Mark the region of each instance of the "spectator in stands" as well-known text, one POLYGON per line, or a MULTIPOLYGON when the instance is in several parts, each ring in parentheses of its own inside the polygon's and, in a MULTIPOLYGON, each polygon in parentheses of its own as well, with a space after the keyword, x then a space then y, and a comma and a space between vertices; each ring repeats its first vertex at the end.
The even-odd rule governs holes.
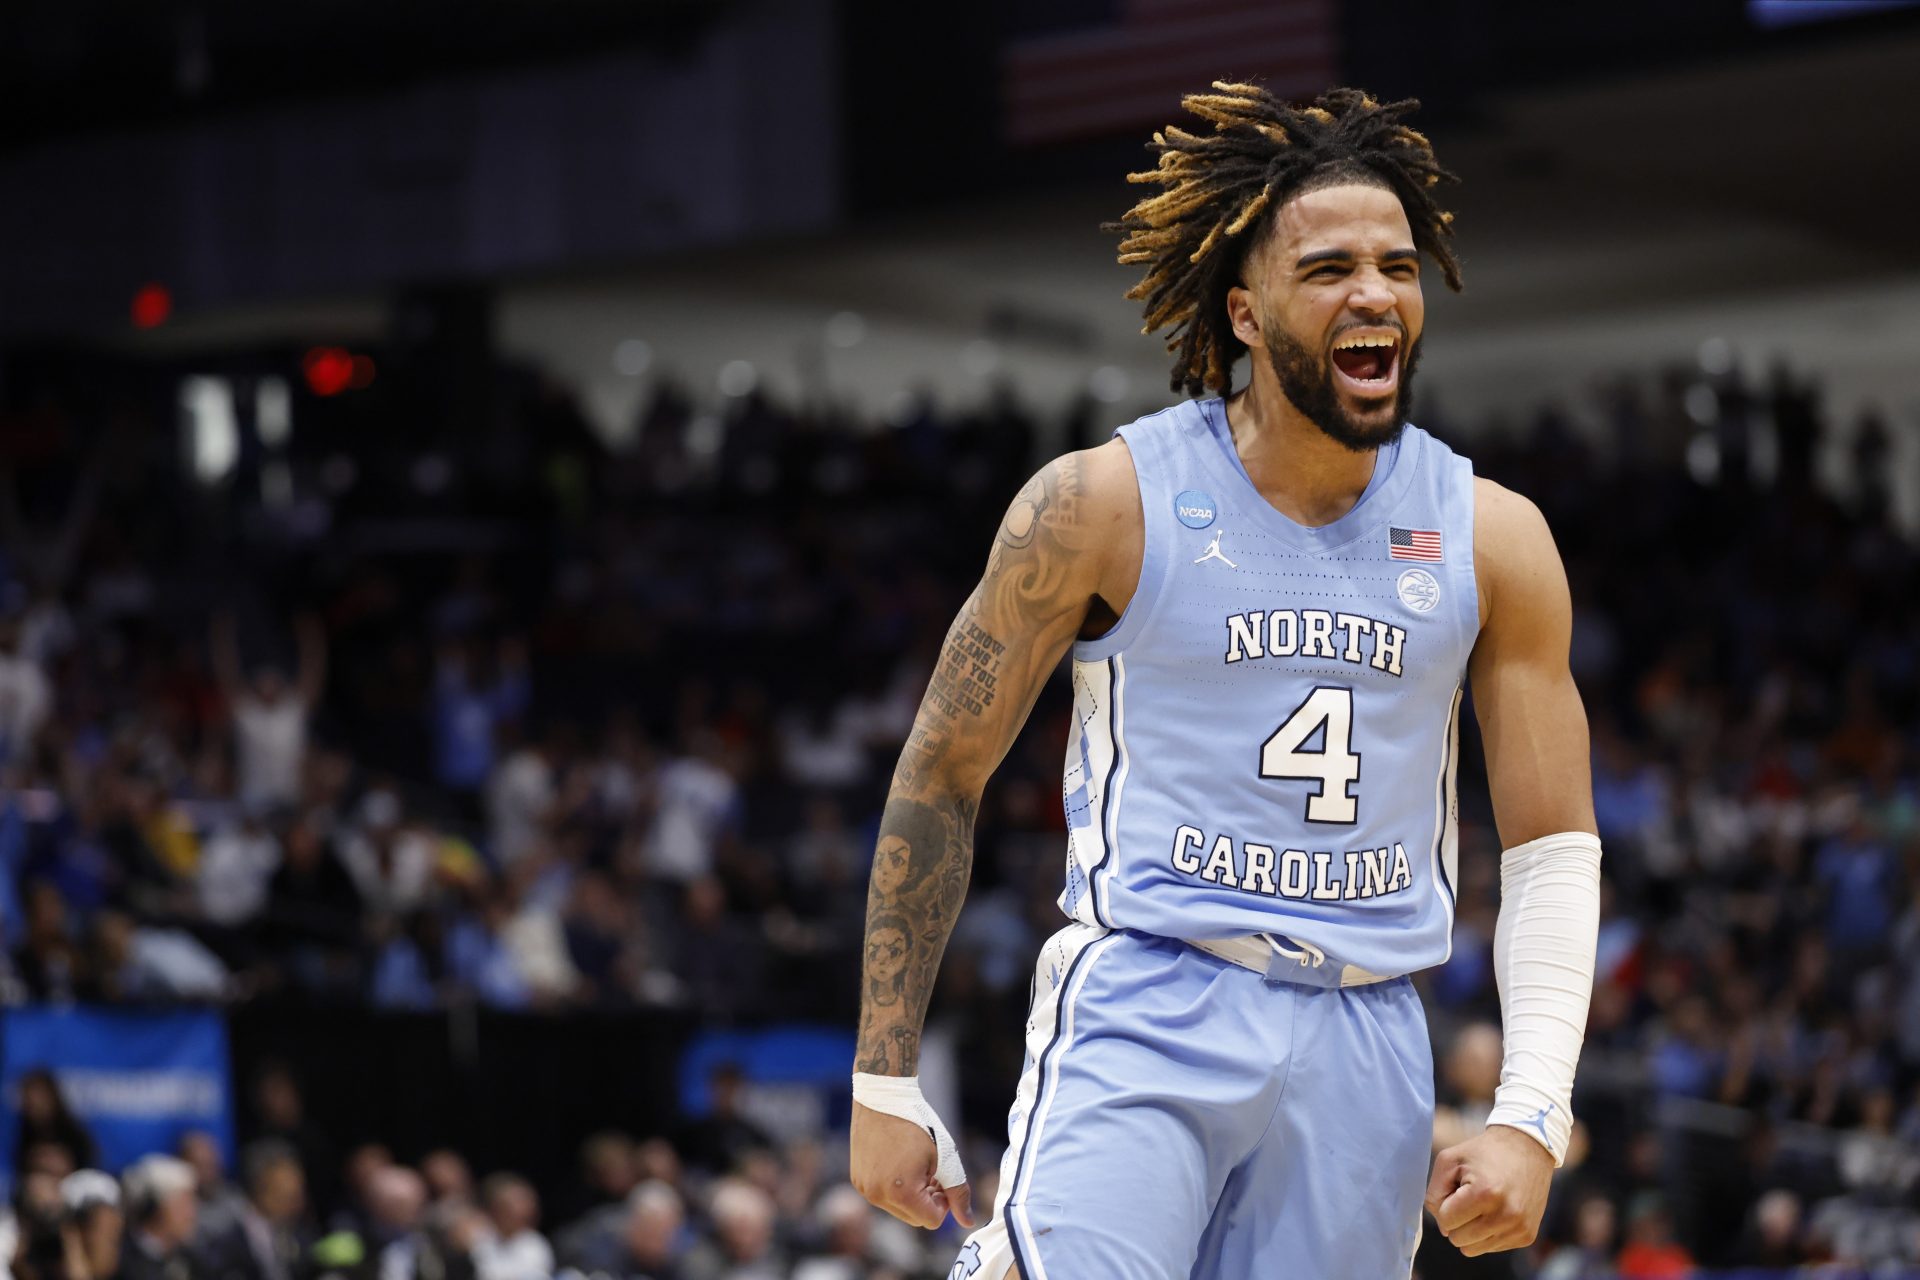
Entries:
POLYGON ((755 1010, 761 986, 763 946, 753 928, 730 912, 726 887, 718 877, 704 876, 685 885, 680 913, 672 922, 670 946, 690 1003, 714 1022, 731 1022, 755 1010))
POLYGON ((356 1146, 347 1156, 344 1168, 343 1187, 344 1197, 329 1222, 330 1230, 350 1233, 369 1241, 376 1233, 374 1201, 376 1184, 380 1174, 395 1166, 391 1152, 383 1143, 369 1142, 356 1146))
POLYGON ((123 1176, 123 1201, 129 1236, 122 1260, 122 1280, 198 1280, 205 1274, 188 1248, 197 1227, 196 1179, 191 1165, 170 1155, 150 1155, 133 1164, 123 1176))
MULTIPOLYGON (((142 931, 182 929, 212 946, 247 999, 364 1005, 370 988, 426 1006, 473 998, 500 1007, 568 1008, 586 971, 605 992, 675 1000, 704 1023, 751 1016, 762 989, 782 1014, 848 1018, 834 937, 858 931, 872 823, 941 633, 978 566, 950 553, 998 515, 972 494, 1014 487, 1031 470, 1020 431, 918 405, 910 430, 872 433, 838 413, 784 414, 773 402, 696 423, 692 404, 663 392, 641 453, 608 458, 555 503, 540 474, 500 472, 498 493, 464 489, 459 458, 447 494, 499 520, 511 553, 371 557, 357 549, 355 521, 401 501, 378 477, 409 474, 419 446, 407 431, 369 431, 355 446, 361 486, 329 497, 340 535, 321 559, 243 560, 250 495, 209 507, 195 481, 155 468, 102 512, 63 596, 0 643, 0 664, 36 687, 32 750, 0 751, 0 925, 22 994, 60 1001, 110 988, 142 931), (219 760, 232 722, 203 666, 202 567, 217 554, 238 591, 263 591, 330 621, 331 681, 300 724, 305 761, 295 807, 245 827, 234 794, 256 787, 219 760), (403 792, 432 850, 411 884, 377 861, 364 896, 338 853, 401 787, 431 783, 449 765, 462 793, 452 804, 506 874, 445 877, 449 809, 432 786, 403 792), (501 731, 588 716, 580 733, 542 732, 529 755, 501 731), (282 851, 257 914, 248 913, 270 842, 282 851), (431 636, 463 636, 437 685, 431 636), (687 427, 715 448, 685 453, 687 427)), ((1591 1159, 1559 1177, 1542 1252, 1583 1239, 1577 1204, 1672 1188, 1671 1239, 1697 1259, 1729 1262, 1763 1200, 1770 1225, 1797 1196, 1799 1249, 1895 1264, 1915 1219, 1903 1170, 1920 1136, 1920 1106, 1888 1124, 1881 1090, 1911 1097, 1920 1067, 1920 596, 1920 551, 1892 514, 1894 420, 1864 435, 1863 473, 1836 486, 1794 460, 1847 452, 1813 381, 1778 375, 1768 387, 1703 382, 1693 361, 1649 381, 1622 374, 1587 423, 1626 443, 1611 457, 1590 451, 1565 405, 1523 439, 1484 431, 1469 443, 1477 472, 1536 496, 1563 547, 1576 604, 1574 662, 1595 728, 1596 807, 1608 846, 1601 966, 1576 1107, 1593 1121, 1591 1159), (1779 480, 1736 462, 1769 417, 1782 438, 1779 480), (1688 473, 1682 456, 1694 434, 1729 447, 1719 478, 1688 473), (1704 1143, 1745 1126, 1751 1143, 1704 1143)), ((981 813, 975 889, 955 937, 944 1015, 982 1080, 1011 1078, 1024 1051, 998 1004, 1023 1004, 1026 974, 1009 961, 1054 927, 1060 750, 1071 699, 1049 687, 981 813)), ((1471 1124, 1482 1090, 1464 1086, 1453 1031, 1498 1014, 1487 957, 1497 900, 1497 843, 1471 743, 1462 750, 1457 946, 1446 971, 1421 976, 1439 1027, 1445 1114, 1471 1124)), ((695 1138, 699 1167, 683 1181, 672 1145, 653 1139, 582 1203, 549 1194, 560 1254, 577 1228, 603 1248, 602 1270, 643 1272, 622 1244, 638 1169, 696 1202, 705 1178, 738 1170, 768 1191, 802 1242, 820 1184, 808 1156, 695 1138)), ((297 1100, 258 1128, 299 1143, 317 1212, 336 1209, 339 1163, 297 1100)), ((41 1200, 77 1164, 68 1147, 42 1143, 13 1153, 41 1200)), ((989 1166, 1005 1113, 962 1101, 989 1166)), ((374 1265, 331 1247, 305 1259, 326 1274, 374 1265)), ((434 1220, 450 1267, 471 1217, 434 1220)), ((506 396, 503 431, 550 420, 506 396)), ((358 1131, 388 1113, 328 1105, 358 1131)), ((485 1154, 515 1160, 512 1125, 485 1154)))
POLYGON ((545 1280, 554 1273, 554 1254, 545 1237, 539 1232, 540 1204, 537 1192, 529 1180, 512 1173, 498 1173, 487 1178, 481 1188, 481 1204, 489 1221, 490 1230, 475 1248, 474 1254, 479 1280, 545 1280))
POLYGON ((1865 967, 1884 947, 1890 935, 1899 900, 1899 865, 1893 849, 1878 835, 1863 810, 1857 807, 1844 829, 1822 844, 1815 862, 1815 876, 1827 895, 1827 935, 1830 949, 1849 973, 1865 967))
MULTIPOLYGON (((301 1173, 301 1199, 313 1208, 332 1203, 340 1180, 333 1143, 319 1127, 307 1120, 305 1098, 299 1082, 286 1063, 268 1059, 257 1071, 250 1091, 254 1144, 263 1150, 278 1153, 282 1147, 295 1153, 301 1173)), ((252 1177, 249 1173, 249 1195, 253 1195, 252 1177)))
POLYGON ((511 868, 536 852, 559 798, 556 786, 555 755, 551 741, 531 738, 509 753, 494 769, 487 787, 489 852, 496 867, 511 868))
POLYGON ((771 1136, 758 1124, 743 1114, 741 1108, 746 1076, 737 1062, 723 1060, 712 1067, 707 1074, 708 1108, 706 1114, 688 1123, 677 1137, 675 1147, 689 1165, 715 1175, 731 1172, 748 1152, 773 1146, 771 1136))
POLYGON ((444 642, 439 651, 434 679, 433 725, 436 756, 436 780, 460 802, 462 818, 475 823, 480 816, 480 795, 494 766, 496 734, 503 723, 524 714, 532 694, 525 641, 506 639, 494 646, 492 662, 485 662, 480 643, 455 639, 444 642))
POLYGON ((585 1270, 607 1270, 613 1266, 632 1209, 628 1199, 641 1180, 635 1161, 635 1143, 625 1134, 610 1130, 591 1134, 581 1145, 579 1157, 579 1184, 568 1202, 574 1207, 569 1224, 556 1234, 555 1249, 562 1264, 585 1270))
MULTIPOLYGON (((63 1277, 69 1263, 72 1246, 71 1234, 63 1229, 68 1215, 63 1196, 66 1175, 31 1169, 19 1175, 13 1200, 0 1208, 0 1259, 19 1280, 43 1280, 48 1277, 63 1277)), ((64 1161, 64 1152, 51 1147, 57 1153, 64 1161)))
MULTIPOLYGON (((505 879, 507 921, 496 935, 531 1002, 538 1007, 566 1002, 574 997, 581 981, 568 947, 561 900, 551 893, 544 892, 536 874, 539 868, 523 864, 505 879)), ((568 877, 564 874, 553 877, 548 883, 564 887, 568 877)))
POLYGON ((272 878, 281 863, 281 844, 263 815, 255 808, 246 808, 237 818, 210 834, 200 846, 196 879, 200 913, 207 923, 227 929, 238 929, 255 921, 266 908, 272 878))
POLYGON ((1837 1159, 1840 1177, 1849 1189, 1883 1203, 1901 1203, 1920 1180, 1920 1153, 1909 1138, 1894 1133, 1895 1105, 1892 1090, 1882 1087, 1869 1090, 1862 1101, 1860 1122, 1841 1139, 1837 1159))
POLYGON ((1662 1198, 1657 1193, 1643 1193, 1637 1197, 1629 1212, 1628 1241, 1616 1260, 1620 1280, 1683 1280, 1694 1272, 1694 1261, 1687 1251, 1672 1239, 1672 1218, 1662 1198))
POLYGON ((479 1280, 477 1254, 490 1232, 486 1216, 468 1200, 453 1198, 431 1205, 422 1215, 419 1227, 383 1252, 381 1263, 381 1280, 419 1280, 428 1276, 442 1280, 479 1280))
POLYGON ((25 764, 42 727, 54 709, 52 686, 38 658, 23 648, 22 619, 17 613, 0 612, 0 770, 25 764))
POLYGON ((150 1003, 170 1001, 217 1001, 229 995, 232 978, 219 958, 185 929, 144 926, 120 910, 100 910, 93 919, 93 949, 87 967, 89 981, 84 988, 88 998, 105 1003, 150 1003))
POLYGON ((77 1171, 69 1147, 56 1142, 34 1142, 25 1147, 19 1172, 24 1177, 42 1175, 58 1181, 77 1171))
POLYGON ((627 904, 606 876, 589 870, 574 881, 572 896, 562 921, 568 955, 578 979, 575 996, 588 1003, 612 1006, 631 1004, 638 989, 640 973, 645 963, 640 953, 638 924, 627 904))
POLYGON ((435 862, 434 840, 427 830, 407 817, 398 793, 386 787, 369 792, 359 805, 358 820, 339 840, 339 858, 351 876, 366 910, 401 917, 425 905, 432 891, 435 862))
POLYGON ((1734 1260, 1749 1267, 1789 1271, 1808 1259, 1801 1245, 1802 1207, 1800 1199, 1790 1190, 1775 1188, 1764 1193, 1753 1206, 1734 1260))
POLYGON ((1616 1274, 1613 1261, 1616 1242, 1616 1213, 1614 1204, 1607 1196, 1595 1194, 1582 1199, 1576 1211, 1574 1238, 1570 1243, 1553 1251, 1538 1274, 1538 1280, 1614 1280, 1616 1274))
POLYGON ((684 1205, 678 1192, 664 1183, 648 1181, 636 1187, 629 1198, 624 1232, 620 1238, 621 1251, 610 1270, 613 1276, 635 1280, 697 1280, 693 1272, 682 1267, 682 1230, 685 1224, 684 1205))
POLYGON ((819 1251, 799 1263, 792 1272, 792 1280, 866 1280, 872 1270, 886 1264, 874 1246, 874 1208, 850 1185, 841 1185, 828 1192, 821 1200, 817 1210, 818 1224, 822 1239, 819 1251))
POLYGON ((1701 996, 1688 995, 1677 1000, 1669 1016, 1650 1041, 1649 1064, 1653 1085, 1663 1094, 1672 1096, 1711 1097, 1726 1063, 1725 1045, 1710 1002, 1701 996))
POLYGON ((577 1179, 561 1201, 566 1209, 560 1219, 567 1224, 555 1235, 555 1249, 565 1265, 578 1265, 575 1260, 582 1251, 581 1244, 592 1238, 609 1247, 626 1228, 627 1200, 641 1180, 631 1137, 610 1128, 590 1135, 581 1145, 577 1179))
POLYGON ((233 615, 222 611, 213 624, 212 650, 214 669, 229 705, 238 773, 237 795, 244 809, 257 814, 276 806, 292 805, 299 800, 311 717, 324 692, 326 660, 325 633, 316 617, 303 614, 296 624, 299 654, 298 676, 291 684, 278 668, 266 663, 254 668, 249 679, 243 677, 233 615))
POLYGON ((686 1280, 786 1280, 787 1264, 775 1238, 776 1208, 770 1196, 761 1188, 739 1178, 724 1178, 714 1185, 708 1211, 714 1227, 714 1237, 703 1241, 688 1255, 684 1267, 686 1280))
POLYGON ((419 1161, 419 1171, 425 1184, 429 1203, 436 1205, 452 1201, 472 1201, 474 1193, 474 1181, 472 1171, 465 1157, 451 1148, 441 1147, 427 1152, 419 1161))
POLYGON ((196 1227, 192 1250, 204 1261, 217 1255, 239 1231, 246 1206, 245 1196, 227 1179, 224 1155, 217 1140, 206 1131, 194 1130, 183 1135, 178 1144, 177 1155, 193 1169, 196 1182, 196 1227))
POLYGON ((69 1175, 60 1182, 60 1196, 65 1215, 61 1227, 65 1259, 65 1280, 109 1280, 120 1275, 124 1244, 125 1219, 121 1210, 119 1186, 110 1175, 88 1168, 69 1175))
POLYGON ((669 1140, 660 1136, 652 1136, 636 1144, 632 1151, 632 1167, 638 1180, 657 1180, 683 1192, 685 1187, 685 1170, 679 1152, 669 1140))
POLYGON ((367 1180, 365 1245, 369 1254, 379 1258, 382 1280, 403 1280, 410 1272, 421 1243, 413 1238, 426 1222, 427 1189, 424 1179, 412 1168, 389 1164, 374 1171, 367 1180))
POLYGON ((277 1139, 263 1139, 250 1146, 242 1157, 247 1196, 239 1220, 239 1249, 232 1258, 227 1274, 238 1280, 302 1280, 308 1253, 315 1240, 309 1221, 305 1178, 297 1151, 292 1145, 277 1139))
POLYGON ((824 1143, 817 1138, 803 1137, 786 1142, 777 1155, 770 1151, 766 1153, 773 1175, 762 1185, 774 1196, 783 1225, 803 1224, 813 1217, 828 1181, 828 1157, 824 1143))
POLYGON ((489 888, 472 896, 479 898, 474 910, 460 913, 448 926, 446 963, 453 984, 471 991, 479 1003, 501 1009, 522 1009, 531 1006, 535 992, 520 967, 507 935, 513 921, 511 905, 505 896, 489 888))
POLYGON ((811 705, 798 707, 786 714, 779 727, 781 762, 785 773, 797 784, 827 790, 856 786, 868 771, 866 725, 859 709, 849 701, 834 702, 822 697, 811 705))
POLYGON ((69 1171, 98 1166, 98 1147, 87 1127, 70 1108, 53 1073, 44 1067, 34 1067, 23 1073, 18 1082, 18 1116, 13 1165, 17 1177, 28 1169, 27 1153, 30 1149, 45 1144, 66 1152, 69 1171))
POLYGON ((719 734, 705 728, 691 732, 686 753, 662 766, 654 783, 655 803, 653 822, 646 843, 649 875, 683 885, 713 873, 719 846, 738 822, 739 788, 726 765, 727 751, 719 734))
POLYGON ((29 998, 52 1003, 72 1003, 83 981, 84 959, 74 937, 66 899, 60 888, 49 879, 31 879, 26 888, 26 935, 14 961, 17 975, 29 998))
POLYGON ((312 992, 331 992, 357 988, 357 961, 353 953, 362 929, 362 899, 351 875, 334 853, 317 815, 310 813, 285 828, 283 860, 269 882, 263 925, 280 942, 286 975, 297 989, 312 992))

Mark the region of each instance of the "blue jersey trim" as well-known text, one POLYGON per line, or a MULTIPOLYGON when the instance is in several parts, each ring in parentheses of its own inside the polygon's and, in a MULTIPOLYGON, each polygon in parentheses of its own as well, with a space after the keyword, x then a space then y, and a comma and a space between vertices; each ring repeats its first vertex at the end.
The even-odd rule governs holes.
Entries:
POLYGON ((1456 453, 1453 468, 1459 501, 1457 509, 1456 523, 1461 526, 1459 543, 1466 550, 1456 563, 1456 572, 1463 581, 1470 600, 1470 606, 1457 612, 1462 624, 1464 649, 1470 654, 1481 627, 1479 590, 1474 552, 1474 538, 1477 519, 1477 488, 1471 460, 1456 453))
POLYGON ((1111 928, 1111 885, 1118 872, 1115 856, 1119 837, 1119 812, 1116 779, 1120 779, 1123 755, 1121 705, 1125 677, 1123 664, 1117 655, 1107 659, 1109 678, 1109 735, 1111 746, 1109 768, 1103 786, 1100 818, 1103 847, 1102 859, 1089 871, 1089 898, 1097 924, 1111 928), (1108 909, 1103 913, 1100 903, 1100 887, 1103 882, 1107 885, 1108 909))
MULTIPOLYGON (((1448 813, 1449 783, 1457 765, 1455 747, 1458 715, 1463 702, 1461 690, 1455 690, 1441 742, 1442 757, 1437 786, 1437 812, 1432 859, 1438 887, 1444 895, 1450 926, 1455 912, 1456 900, 1454 889, 1447 875, 1444 853, 1448 813)), ((1450 953, 1451 926, 1448 947, 1450 953)))
POLYGON ((1112 822, 1113 782, 1118 771, 1120 754, 1117 730, 1118 678, 1114 658, 1106 659, 1109 678, 1109 699, 1108 716, 1111 747, 1109 768, 1102 787, 1100 830, 1104 847, 1101 860, 1089 871, 1089 895, 1096 923, 1110 928, 1110 922, 1101 910, 1099 896, 1100 873, 1107 868, 1113 859, 1116 833, 1112 822))
POLYGON ((1310 555, 1323 555, 1348 547, 1387 522, 1403 499, 1413 492, 1427 452, 1424 437, 1408 434, 1412 424, 1406 424, 1392 443, 1375 450, 1375 471, 1354 507, 1324 526, 1303 526, 1274 507, 1254 484, 1234 442, 1223 399, 1216 397, 1198 402, 1210 442, 1198 451, 1208 469, 1225 484, 1238 491, 1239 505, 1271 536, 1291 550, 1310 555))

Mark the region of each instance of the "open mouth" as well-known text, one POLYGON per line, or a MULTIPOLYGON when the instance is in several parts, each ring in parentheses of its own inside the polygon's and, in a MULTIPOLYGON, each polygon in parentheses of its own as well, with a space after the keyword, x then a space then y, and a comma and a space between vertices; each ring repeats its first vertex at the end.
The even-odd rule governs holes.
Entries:
POLYGON ((1390 393, 1397 388, 1400 347, 1399 334, 1391 331, 1352 331, 1340 336, 1330 356, 1337 373, 1351 391, 1360 396, 1375 397, 1390 393))

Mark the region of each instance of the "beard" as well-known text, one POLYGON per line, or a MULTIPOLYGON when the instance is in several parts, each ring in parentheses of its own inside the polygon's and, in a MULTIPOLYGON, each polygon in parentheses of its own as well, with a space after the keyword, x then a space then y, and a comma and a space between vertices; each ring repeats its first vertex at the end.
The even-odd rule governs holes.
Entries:
POLYGON ((1313 352, 1276 324, 1265 325, 1267 357, 1284 395, 1294 407, 1333 440, 1354 452, 1367 452, 1393 442, 1400 435, 1408 419, 1413 389, 1413 377, 1419 354, 1419 340, 1401 344, 1399 377, 1391 420, 1379 425, 1356 420, 1341 402, 1331 360, 1313 352))

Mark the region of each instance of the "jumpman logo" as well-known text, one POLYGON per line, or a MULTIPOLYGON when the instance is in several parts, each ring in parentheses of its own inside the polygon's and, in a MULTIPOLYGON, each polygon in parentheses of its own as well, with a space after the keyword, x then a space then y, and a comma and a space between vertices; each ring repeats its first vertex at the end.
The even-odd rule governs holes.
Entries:
POLYGON ((979 1269, 982 1263, 980 1247, 977 1243, 970 1241, 963 1249, 948 1275, 948 1280, 965 1280, 979 1269))
POLYGON ((1223 529, 1216 532, 1204 553, 1192 562, 1196 564, 1205 562, 1209 560, 1217 559, 1231 568, 1237 568, 1236 564, 1225 556, 1220 549, 1220 542, 1225 533, 1223 529))
POLYGON ((1542 1142, 1551 1152, 1551 1142, 1546 1132, 1545 1121, 1548 1114, 1556 1108, 1557 1104, 1550 1103, 1525 1120, 1517 1122, 1519 1125, 1535 1127, 1538 1131, 1542 1142))

